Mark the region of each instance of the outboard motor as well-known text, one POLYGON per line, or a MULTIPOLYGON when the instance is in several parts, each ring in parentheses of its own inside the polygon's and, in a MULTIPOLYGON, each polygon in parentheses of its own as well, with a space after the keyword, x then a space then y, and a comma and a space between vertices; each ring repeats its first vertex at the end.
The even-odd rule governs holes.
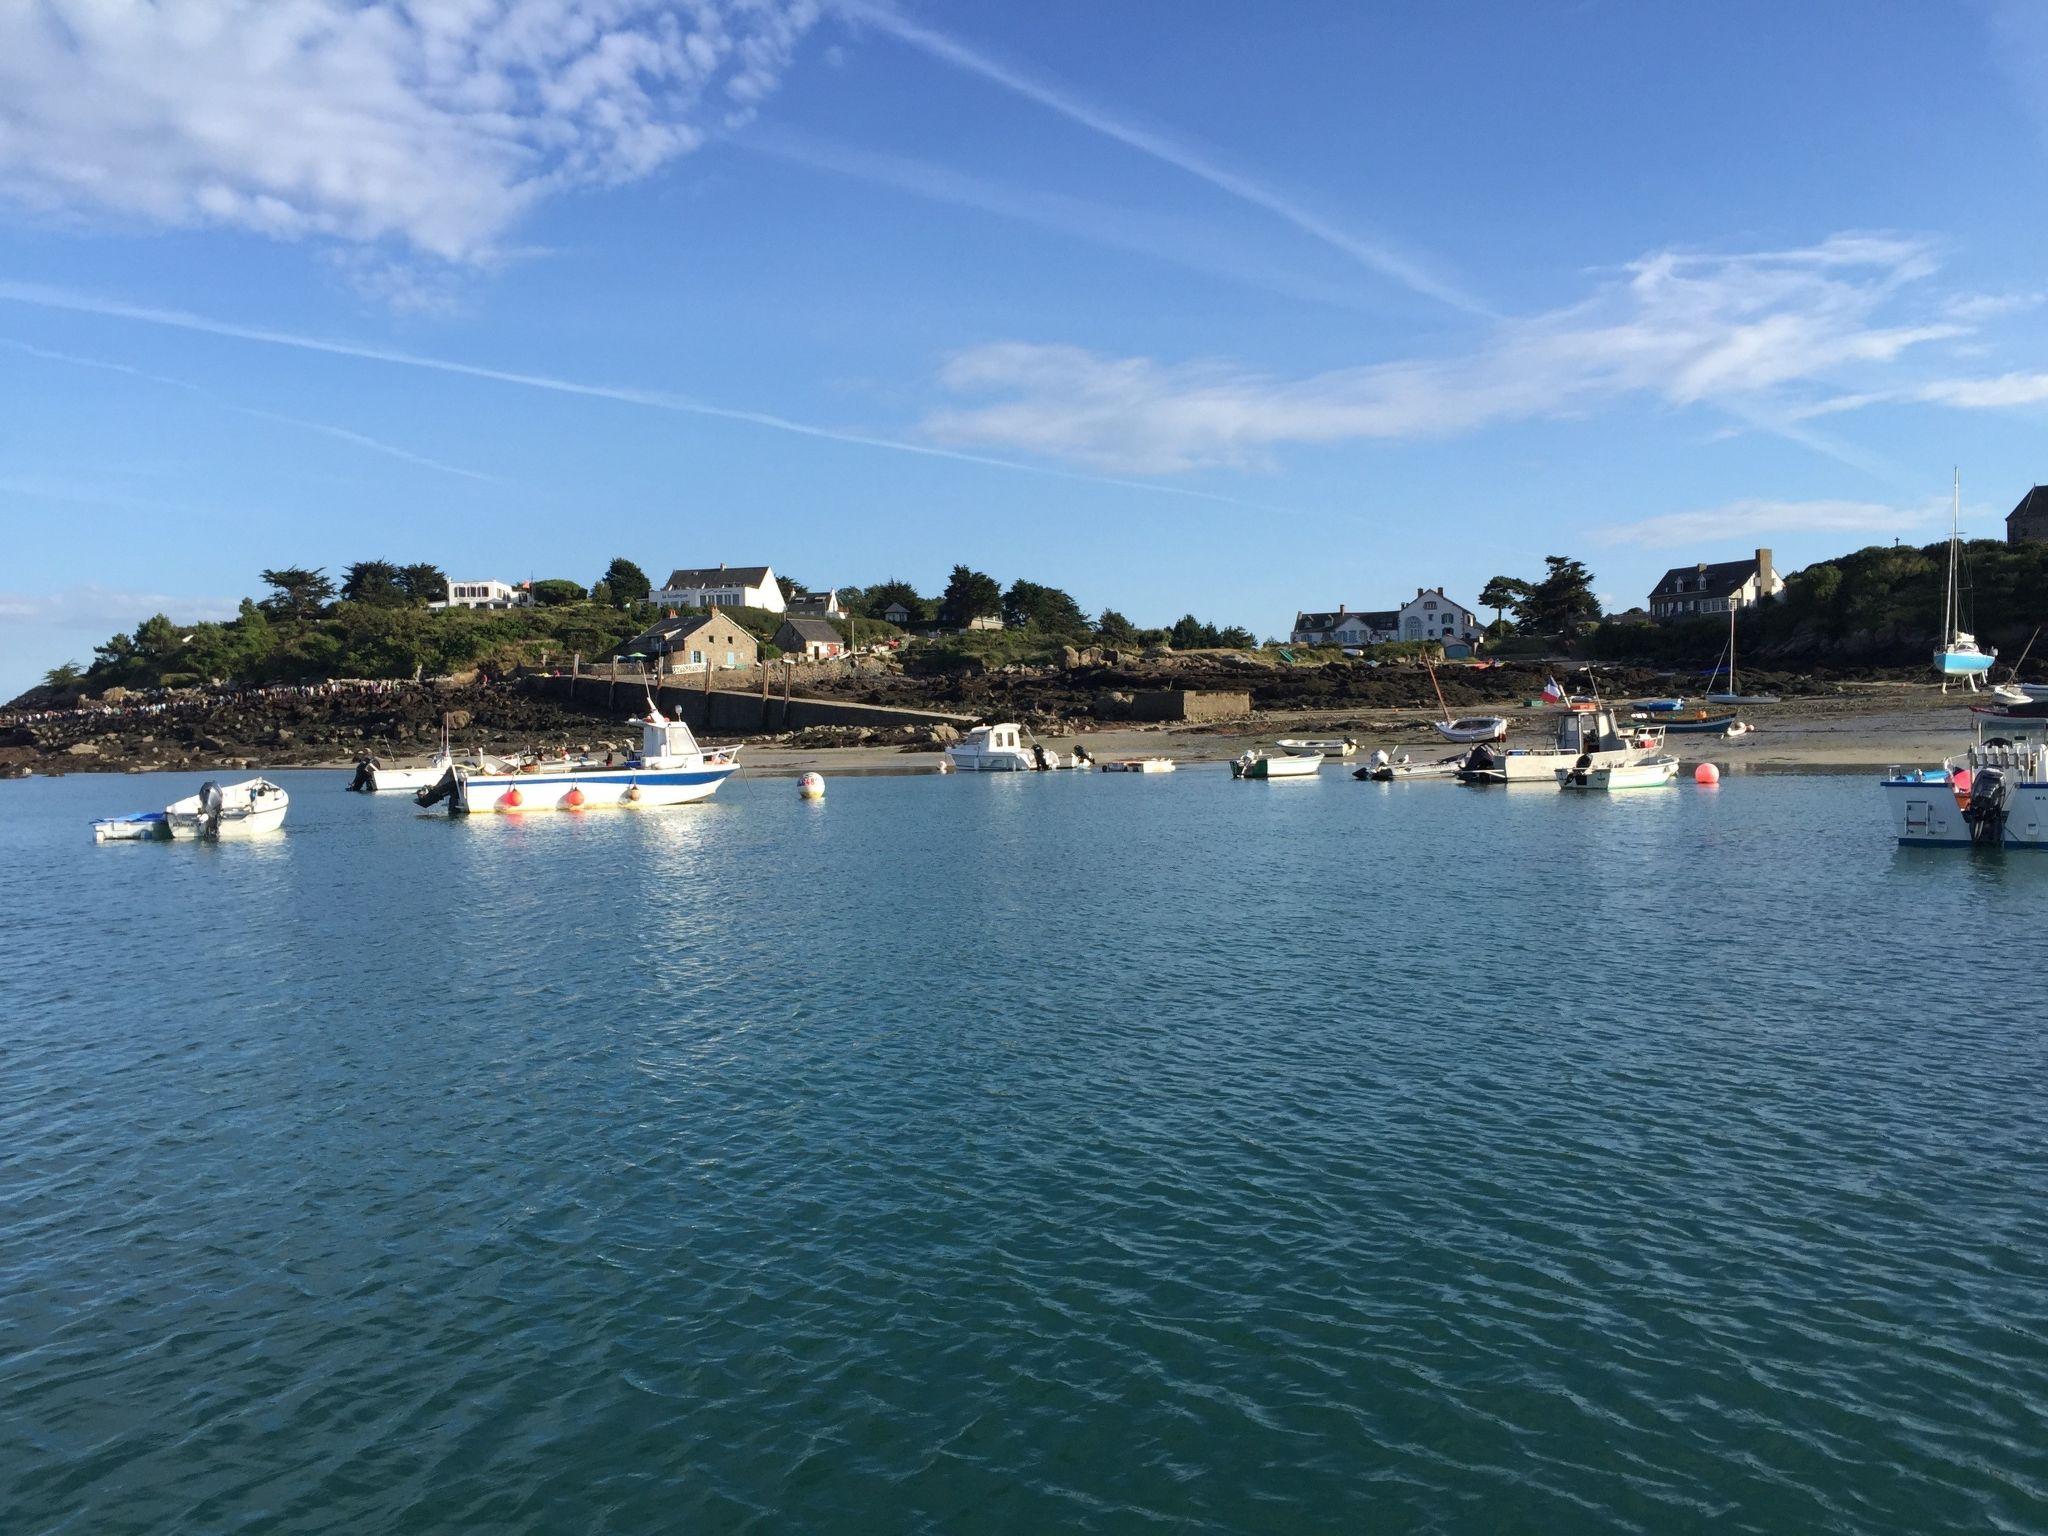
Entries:
POLYGON ((220 825, 224 810, 224 798, 220 785, 214 781, 206 781, 198 792, 201 836, 218 839, 220 825))
POLYGON ((353 792, 373 792, 375 787, 373 773, 380 766, 374 758, 367 757, 358 760, 355 766, 355 775, 347 790, 353 792))
POLYGON ((1051 768, 1044 746, 1038 743, 1033 743, 1034 766, 1036 771, 1047 771, 1051 768))
POLYGON ((1084 766, 1092 764, 1094 760, 1087 752, 1084 746, 1077 744, 1074 753, 1074 759, 1077 766, 1084 766))
POLYGON ((424 808, 430 808, 445 800, 450 800, 450 815, 466 814, 468 810, 465 777, 458 768, 451 766, 433 786, 421 789, 415 793, 415 803, 424 808))
POLYGON ((1971 780, 1967 803, 1961 807, 1961 813, 1970 830, 1972 844, 1976 846, 1998 846, 2002 844, 2009 810, 2009 786, 2003 772, 1995 767, 1978 770, 1971 780))

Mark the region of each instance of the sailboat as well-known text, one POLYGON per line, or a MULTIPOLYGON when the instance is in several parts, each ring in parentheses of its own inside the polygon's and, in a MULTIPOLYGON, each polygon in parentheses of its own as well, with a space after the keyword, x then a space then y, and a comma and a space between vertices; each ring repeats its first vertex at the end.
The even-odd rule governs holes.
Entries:
POLYGON ((1934 667, 1943 679, 1942 688, 1946 693, 1950 677, 1962 677, 1974 692, 1978 686, 1978 678, 1990 670, 1997 652, 1980 649, 1974 636, 1959 627, 1961 620, 1958 570, 1959 552, 1960 480, 1958 471, 1955 478, 1952 508, 1952 529, 1949 547, 1949 563, 1944 605, 1943 635, 1944 645, 1933 654, 1934 667))
POLYGON ((1426 655, 1422 659, 1429 674, 1444 717, 1431 723, 1442 738, 1452 743, 1475 743, 1505 740, 1509 729, 1509 720, 1499 716, 1478 716, 1452 719, 1433 665, 1426 655))
MULTIPOLYGON (((1708 692, 1705 696, 1708 703, 1734 705, 1776 703, 1781 701, 1774 695, 1745 695, 1740 692, 1736 663, 1736 624, 1737 606, 1732 596, 1729 601, 1729 636, 1726 649, 1729 676, 1727 692, 1708 692)), ((1718 664, 1715 671, 1718 675, 1718 664)))

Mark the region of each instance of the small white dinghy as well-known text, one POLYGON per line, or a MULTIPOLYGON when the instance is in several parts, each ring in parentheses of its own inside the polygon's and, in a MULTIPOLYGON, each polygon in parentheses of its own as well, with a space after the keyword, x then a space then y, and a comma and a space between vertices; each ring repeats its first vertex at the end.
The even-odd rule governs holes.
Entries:
POLYGON ((1504 740, 1508 732, 1509 722, 1505 717, 1491 716, 1479 716, 1432 722, 1439 735, 1448 741, 1456 743, 1478 743, 1504 740))
POLYGON ((1664 786, 1675 780, 1680 760, 1670 756, 1657 756, 1630 763, 1556 769, 1556 777, 1561 790, 1590 791, 1607 791, 1664 786))
POLYGON ((123 817, 98 818, 91 823, 95 842, 123 840, 166 840, 171 836, 165 812, 142 812, 123 817))
POLYGON ((173 839, 221 839, 251 837, 280 829, 285 819, 290 799, 282 787, 261 777, 225 786, 209 781, 195 794, 169 804, 163 815, 173 839))
POLYGON ((1100 771, 1107 773, 1125 773, 1148 774, 1170 773, 1176 771, 1176 763, 1173 759, 1154 757, 1107 761, 1099 765, 1100 771))
POLYGON ((1319 753, 1328 757, 1348 757, 1356 752, 1358 745, 1355 739, 1349 737, 1341 739, 1319 740, 1281 739, 1275 743, 1287 755, 1302 756, 1319 753))
POLYGON ((1233 778, 1254 780, 1316 777, 1324 760, 1321 754, 1272 756, 1249 750, 1231 763, 1233 778))

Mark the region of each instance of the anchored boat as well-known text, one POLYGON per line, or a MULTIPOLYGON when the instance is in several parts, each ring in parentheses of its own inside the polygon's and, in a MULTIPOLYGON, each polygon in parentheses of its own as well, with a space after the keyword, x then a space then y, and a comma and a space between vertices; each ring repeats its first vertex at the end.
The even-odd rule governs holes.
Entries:
POLYGON ((1996 651, 1983 651, 1972 634, 1959 628, 1962 618, 1962 590, 1959 574, 1960 537, 1959 532, 1960 494, 1959 470, 1954 483, 1947 583, 1944 597, 1943 646, 1933 653, 1934 667, 1943 679, 1942 686, 1944 693, 1951 678, 1962 677, 1974 692, 1980 677, 1989 672, 1996 658, 1996 651))
POLYGON ((1031 771, 1038 765, 1021 740, 1021 726, 1013 723, 979 725, 972 728, 961 741, 946 748, 945 757, 950 768, 956 771, 1031 771))
POLYGON ((1675 780, 1679 765, 1677 757, 1657 756, 1630 763, 1596 766, 1587 764, 1555 770, 1560 790, 1589 791, 1607 791, 1664 786, 1675 780))
POLYGON ((1473 749, 1455 774, 1459 781, 1473 786, 1524 783, 1552 784, 1558 770, 1575 767, 1583 758, 1596 767, 1633 763, 1654 755, 1663 748, 1664 726, 1642 726, 1624 733, 1617 726, 1612 712, 1604 707, 1589 714, 1568 713, 1559 717, 1553 751, 1500 750, 1486 744, 1473 749))
POLYGON ((2048 849, 2048 739, 2031 741, 2002 737, 1985 738, 1981 738, 1962 753, 1947 758, 1938 769, 1904 771, 1893 768, 1881 783, 1893 818, 1896 838, 1902 846, 2001 846, 2032 849, 2048 849))
POLYGON ((169 834, 174 839, 231 839, 255 836, 280 829, 288 811, 289 796, 281 786, 261 777, 224 786, 210 780, 195 794, 171 803, 163 813, 169 834))
POLYGON ((1105 761, 1099 765, 1100 771, 1107 773, 1123 773, 1154 774, 1175 772, 1177 765, 1173 759, 1155 757, 1105 761))
POLYGON ((450 816, 470 813, 620 807, 647 808, 687 803, 709 798, 739 767, 736 748, 704 753, 686 723, 668 720, 650 700, 640 753, 617 769, 577 765, 517 772, 478 772, 453 764, 434 786, 420 790, 414 798, 424 808, 447 801, 450 816))
POLYGON ((1273 756, 1249 749, 1231 764, 1233 778, 1249 780, 1285 779, 1313 777, 1318 773, 1323 761, 1321 753, 1273 756))

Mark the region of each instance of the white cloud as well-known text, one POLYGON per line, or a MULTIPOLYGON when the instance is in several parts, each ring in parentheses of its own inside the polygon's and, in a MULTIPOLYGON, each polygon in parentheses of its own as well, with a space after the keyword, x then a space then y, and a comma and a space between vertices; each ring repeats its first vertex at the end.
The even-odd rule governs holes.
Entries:
POLYGON ((44 210, 101 210, 169 225, 226 225, 285 238, 325 236, 348 242, 386 242, 445 261, 470 262, 495 255, 506 232, 536 201, 566 189, 631 181, 695 147, 710 129, 742 121, 772 88, 817 9, 807 0, 380 0, 20 0, 0 6, 0 194, 44 210))
POLYGON ((1479 349, 1458 355, 1377 363, 1287 380, 1221 360, 1168 363, 1142 357, 1111 357, 1076 347, 1013 341, 973 348, 948 360, 939 382, 953 394, 995 398, 991 403, 944 408, 927 417, 926 430, 941 442, 1016 447, 1124 473, 1164 474, 1207 466, 1254 464, 1279 445, 1450 436, 1498 422, 1568 415, 1622 397, 1643 396, 1676 408, 1706 403, 1729 408, 1754 425, 1775 428, 1758 403, 1895 360, 1918 345, 1967 333, 1967 327, 1949 319, 1885 320, 1904 288, 1933 270, 1932 249, 1920 242, 1878 235, 1843 235, 1802 250, 1713 257, 1665 252, 1644 257, 1581 303, 1529 319, 1500 322, 1479 349))
POLYGON ((240 601, 234 598, 180 595, 118 589, 86 584, 47 594, 0 593, 0 626, 28 626, 40 628, 82 629, 104 634, 129 629, 158 612, 184 623, 223 619, 236 614, 240 601))
POLYGON ((1650 549, 1764 542, 1793 533, 1903 533, 1930 527, 1942 514, 1947 504, 1936 499, 1915 507, 1849 500, 1794 501, 1745 499, 1710 508, 1669 513, 1595 529, 1592 536, 1603 545, 1630 545, 1650 549))

